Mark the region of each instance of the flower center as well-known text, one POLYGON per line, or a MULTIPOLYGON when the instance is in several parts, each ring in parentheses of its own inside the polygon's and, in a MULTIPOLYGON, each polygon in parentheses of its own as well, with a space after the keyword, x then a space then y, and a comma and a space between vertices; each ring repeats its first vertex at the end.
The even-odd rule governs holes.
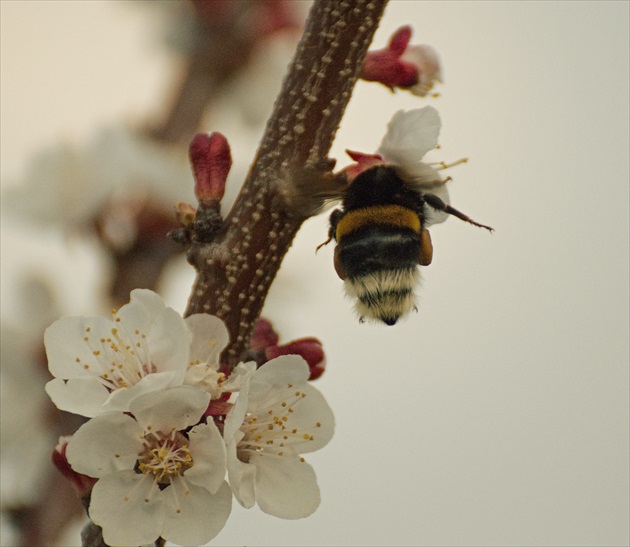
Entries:
POLYGON ((180 476, 194 464, 188 445, 188 439, 182 434, 173 430, 169 436, 161 433, 151 433, 144 438, 144 448, 138 460, 136 468, 144 474, 152 474, 159 485, 165 486, 170 484, 173 477, 180 476))
POLYGON ((301 453, 299 445, 315 440, 313 434, 321 425, 318 421, 308 428, 302 423, 297 427, 291 418, 297 407, 307 394, 301 391, 293 390, 290 385, 281 400, 265 410, 247 414, 241 427, 244 436, 237 446, 237 456, 241 461, 248 463, 252 455, 263 453, 276 456, 293 455, 301 453))
MULTIPOLYGON (((146 375, 157 371, 150 360, 146 334, 136 329, 132 332, 122 331, 116 327, 111 329, 110 336, 99 338, 93 335, 91 327, 86 327, 84 333, 84 340, 97 360, 98 370, 92 371, 98 376, 101 383, 110 391, 133 386, 146 375)), ((89 364, 83 362, 77 357, 76 362, 86 370, 91 368, 89 364)), ((119 319, 114 313, 114 321, 120 323, 119 319)))

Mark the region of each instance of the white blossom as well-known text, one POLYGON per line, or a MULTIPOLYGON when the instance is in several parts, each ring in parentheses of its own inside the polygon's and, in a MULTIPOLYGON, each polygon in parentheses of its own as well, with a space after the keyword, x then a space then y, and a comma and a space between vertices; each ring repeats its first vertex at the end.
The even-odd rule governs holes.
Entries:
POLYGON ((41 151, 32 159, 20 185, 13 185, 3 196, 3 206, 8 212, 44 225, 59 224, 75 228, 91 225, 94 219, 107 207, 125 209, 119 204, 129 202, 140 203, 148 199, 160 203, 169 208, 177 201, 192 199, 192 184, 182 184, 192 179, 185 150, 157 143, 145 136, 124 126, 114 126, 100 129, 82 146, 66 143, 56 145, 41 151))
MULTIPOLYGON (((377 152, 387 163, 393 166, 401 177, 420 190, 436 195, 446 204, 450 203, 449 193, 445 184, 450 178, 443 179, 438 172, 467 160, 460 160, 450 165, 440 162, 430 162, 422 161, 428 153, 438 147, 438 139, 441 127, 441 121, 437 110, 430 105, 425 107, 408 111, 401 110, 395 113, 388 125, 386 133, 382 140, 377 152)), ((448 214, 425 206, 426 227, 443 222, 448 218, 448 214)))
POLYGON ((46 385, 46 391, 59 409, 91 417, 112 410, 127 411, 132 400, 141 394, 183 384, 197 385, 216 398, 221 394, 220 385, 224 377, 219 371, 219 354, 228 342, 228 334, 224 325, 218 318, 204 314, 194 315, 184 320, 174 309, 167 307, 160 296, 149 290, 137 289, 131 292, 130 302, 114 312, 112 320, 101 317, 65 317, 58 320, 47 329, 44 337, 50 372, 56 377, 46 385))
POLYGON ((225 447, 221 435, 213 422, 198 424, 211 398, 208 393, 192 386, 179 386, 146 394, 133 400, 128 408, 133 416, 120 412, 108 412, 87 422, 74 434, 67 447, 67 460, 75 471, 99 479, 93 487, 90 499, 89 514, 92 521, 103 528, 103 537, 109 545, 134 546, 152 543, 159 537, 184 545, 200 545, 210 540, 223 528, 231 509, 231 490, 224 480, 226 467, 225 447), (182 431, 194 425, 186 434, 182 431))
POLYGON ((51 447, 56 440, 55 430, 51 425, 55 412, 44 391, 44 386, 49 377, 46 371, 42 351, 42 337, 45 326, 59 313, 52 291, 44 280, 26 275, 13 290, 13 296, 17 297, 17 305, 0 324, 0 430, 2 434, 0 445, 0 506, 2 510, 24 507, 37 503, 45 494, 40 486, 49 474, 58 472, 52 465, 50 455, 51 447))
POLYGON ((418 68, 418 82, 408 89, 415 95, 423 97, 427 95, 433 87, 435 81, 442 83, 443 79, 441 62, 437 50, 432 46, 425 44, 408 46, 400 58, 401 61, 410 63, 414 65, 418 68))
POLYGON ((227 446, 229 483, 235 496, 242 506, 249 508, 256 504, 265 512, 281 518, 294 519, 305 517, 314 512, 320 503, 320 494, 314 471, 301 455, 318 449, 326 445, 332 437, 334 426, 333 414, 321 393, 308 383, 309 367, 301 357, 290 355, 271 360, 249 375, 225 421, 224 438, 227 446))

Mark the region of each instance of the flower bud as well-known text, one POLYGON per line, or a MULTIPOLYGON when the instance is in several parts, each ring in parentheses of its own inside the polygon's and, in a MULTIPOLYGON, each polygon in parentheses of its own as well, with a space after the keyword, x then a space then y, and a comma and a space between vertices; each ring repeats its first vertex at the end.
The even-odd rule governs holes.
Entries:
POLYGON ((322 344, 317 338, 312 337, 308 337, 293 341, 282 346, 270 346, 265 349, 265 354, 268 360, 284 355, 300 355, 307 363, 310 370, 310 375, 309 380, 313 380, 319 378, 323 373, 325 369, 325 357, 322 344))
POLYGON ((98 479, 75 472, 71 467, 66 457, 66 448, 72 436, 60 436, 58 442, 53 451, 52 456, 52 461, 55 466, 72 484, 79 496, 82 498, 91 492, 93 486, 98 479))
POLYGON ((185 228, 191 224, 195 220, 196 210, 193 206, 187 203, 183 202, 177 202, 175 206, 175 211, 176 217, 181 226, 185 228))
POLYGON ((189 154, 195 180, 195 186, 194 190, 199 203, 211 207, 218 207, 224 194, 227 177, 232 164, 230 148, 226 138, 217 131, 209 135, 205 134, 197 134, 190 143, 189 154))
POLYGON ((279 336, 275 331, 271 322, 261 317, 258 319, 251 337, 250 344, 251 350, 254 352, 261 352, 270 346, 276 346, 279 340, 279 336))
POLYGON ((397 88, 408 89, 415 95, 426 96, 433 86, 435 81, 442 82, 441 64, 437 52, 431 45, 415 45, 409 46, 412 30, 410 26, 403 26, 394 33, 386 49, 368 52, 364 61, 361 78, 367 81, 375 81, 383 84, 393 91, 397 88))

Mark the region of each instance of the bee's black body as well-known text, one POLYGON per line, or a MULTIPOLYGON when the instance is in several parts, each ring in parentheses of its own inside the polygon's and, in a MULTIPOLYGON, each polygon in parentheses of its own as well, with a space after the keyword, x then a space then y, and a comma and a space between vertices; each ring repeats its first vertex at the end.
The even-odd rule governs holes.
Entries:
POLYGON ((393 167, 386 165, 378 165, 364 171, 352 180, 343 196, 342 207, 331 214, 329 237, 336 240, 335 257, 335 267, 338 274, 344 281, 347 293, 356 299, 356 306, 362 318, 377 319, 391 326, 403 315, 415 308, 414 288, 419 284, 418 266, 430 264, 432 256, 432 248, 429 234, 426 228, 425 206, 451 214, 477 225, 466 216, 442 202, 437 196, 423 192, 398 176, 393 167))
MULTIPOLYGON (((371 273, 377 270, 387 270, 416 267, 420 260, 420 234, 407 226, 395 226, 383 219, 380 224, 377 217, 373 221, 340 235, 338 240, 339 248, 337 260, 340 266, 350 278, 371 273)), ((336 238, 339 221, 350 212, 364 210, 368 211, 390 205, 397 205, 415 213, 421 226, 424 222, 423 202, 422 195, 408 188, 392 169, 380 166, 371 169, 356 177, 350 185, 343 201, 343 209, 336 211, 331 218, 331 230, 336 238)))

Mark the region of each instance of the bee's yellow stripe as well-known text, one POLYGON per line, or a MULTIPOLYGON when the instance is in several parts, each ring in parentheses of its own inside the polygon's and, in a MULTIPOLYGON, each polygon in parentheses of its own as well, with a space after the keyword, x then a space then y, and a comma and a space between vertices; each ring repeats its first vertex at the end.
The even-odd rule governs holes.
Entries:
POLYGON ((337 226, 335 236, 337 240, 367 225, 380 224, 391 226, 407 228, 419 233, 421 229, 420 220, 417 214, 410 209, 399 205, 386 205, 384 206, 375 206, 349 211, 342 217, 337 226))

